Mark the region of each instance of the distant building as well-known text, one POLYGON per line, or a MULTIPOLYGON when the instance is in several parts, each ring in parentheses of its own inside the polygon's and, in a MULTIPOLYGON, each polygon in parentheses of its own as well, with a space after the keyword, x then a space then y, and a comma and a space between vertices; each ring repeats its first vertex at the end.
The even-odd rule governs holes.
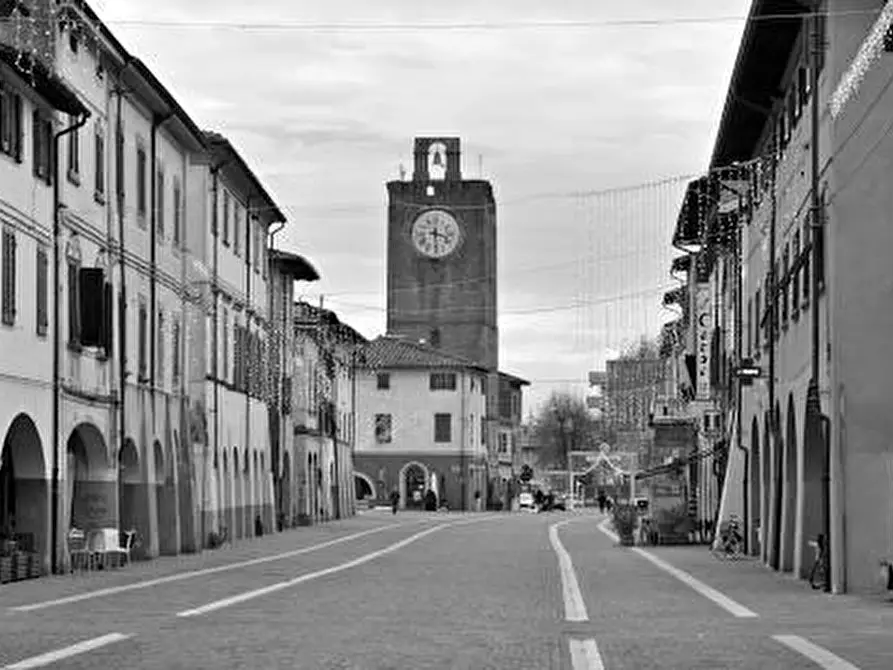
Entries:
POLYGON ((485 442, 486 368, 464 358, 447 354, 428 345, 398 337, 382 336, 366 344, 357 380, 357 438, 354 462, 356 476, 363 481, 363 497, 385 501, 393 490, 399 491, 402 507, 422 507, 426 492, 433 491, 439 502, 445 499, 452 509, 474 509, 476 493, 485 496, 487 454, 485 442))

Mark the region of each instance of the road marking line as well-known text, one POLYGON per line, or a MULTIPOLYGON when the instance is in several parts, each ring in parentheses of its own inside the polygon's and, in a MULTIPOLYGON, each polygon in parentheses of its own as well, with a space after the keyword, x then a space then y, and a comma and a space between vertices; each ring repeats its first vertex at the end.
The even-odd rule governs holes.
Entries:
POLYGON ((610 522, 610 519, 606 519, 597 526, 599 530, 615 542, 619 543, 619 536, 607 527, 610 522))
POLYGON ((824 648, 817 645, 802 637, 795 635, 774 635, 773 639, 808 658, 825 670, 860 670, 858 667, 841 658, 824 648))
POLYGON ((91 651, 129 638, 132 636, 119 633, 112 633, 106 635, 80 642, 70 646, 36 656, 5 666, 2 670, 25 670, 47 666, 65 659, 91 651))
POLYGON ((582 622, 589 621, 585 605, 575 573, 571 557, 561 542, 558 533, 558 528, 572 520, 566 520, 549 526, 549 540, 558 558, 562 585, 562 591, 565 609, 565 621, 582 622))
POLYGON ((492 515, 488 516, 441 524, 415 534, 383 549, 366 554, 356 559, 321 570, 305 574, 295 578, 226 598, 195 608, 178 612, 176 616, 181 617, 192 617, 205 614, 299 585, 306 582, 355 567, 396 551, 422 538, 445 528, 470 524, 498 517, 492 515))
POLYGON ((381 531, 419 523, 422 521, 414 521, 409 523, 400 523, 381 526, 292 551, 209 568, 194 570, 119 586, 108 587, 78 594, 40 602, 8 608, 12 612, 28 612, 121 593, 218 573, 294 557, 329 547, 381 531))
MULTIPOLYGON (((637 547, 632 547, 631 550, 665 571, 703 596, 721 607, 737 618, 755 618, 759 615, 746 607, 697 579, 688 573, 678 568, 649 552, 637 547)), ((617 536, 604 527, 607 521, 597 526, 601 531, 617 542, 617 536)))
POLYGON ((573 670, 604 670, 604 665, 595 640, 591 639, 585 640, 570 640, 569 644, 573 670))

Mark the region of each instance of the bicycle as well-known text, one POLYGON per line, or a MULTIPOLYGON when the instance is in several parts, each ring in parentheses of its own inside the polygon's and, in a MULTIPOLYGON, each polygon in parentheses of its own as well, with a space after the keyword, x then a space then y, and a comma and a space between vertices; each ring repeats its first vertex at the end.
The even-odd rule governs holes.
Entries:
POLYGON ((815 540, 808 542, 813 549, 815 554, 814 562, 810 572, 809 580, 810 586, 814 589, 824 589, 827 585, 827 580, 825 560, 825 556, 826 548, 823 534, 819 534, 815 540))
POLYGON ((741 532, 741 526, 737 516, 732 515, 729 520, 721 525, 720 530, 720 542, 718 546, 714 545, 713 552, 717 557, 728 558, 739 558, 745 555, 744 551, 743 536, 741 532))

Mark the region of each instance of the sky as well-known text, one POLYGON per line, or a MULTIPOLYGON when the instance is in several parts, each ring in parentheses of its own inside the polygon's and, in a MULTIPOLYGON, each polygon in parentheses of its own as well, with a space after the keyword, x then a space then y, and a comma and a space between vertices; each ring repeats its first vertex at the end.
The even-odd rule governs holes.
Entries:
POLYGON ((381 335, 385 324, 386 182, 398 178, 401 164, 411 171, 413 137, 424 135, 461 137, 464 176, 491 180, 497 198, 500 368, 529 380, 523 412, 535 411, 554 389, 587 394, 586 374, 642 334, 653 334, 674 315, 660 307, 662 294, 676 285, 669 276, 670 239, 686 181, 707 167, 746 16, 749 0, 637 0, 625 3, 587 0, 454 0, 444 4, 405 0, 257 0, 249 4, 232 0, 92 0, 91 4, 127 48, 148 64, 200 126, 226 134, 290 218, 275 246, 305 255, 322 274, 320 282, 299 285, 302 298, 323 303, 367 337, 381 335))

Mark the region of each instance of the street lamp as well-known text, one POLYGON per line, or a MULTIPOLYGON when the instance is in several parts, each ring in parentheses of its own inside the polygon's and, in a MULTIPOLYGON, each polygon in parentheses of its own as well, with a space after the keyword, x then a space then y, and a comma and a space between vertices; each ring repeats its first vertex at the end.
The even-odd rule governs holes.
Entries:
POLYGON ((571 465, 570 452, 571 441, 568 436, 567 431, 573 431, 574 423, 572 417, 565 417, 560 420, 561 433, 564 444, 565 455, 566 461, 568 490, 568 499, 567 504, 573 506, 573 473, 571 465))

